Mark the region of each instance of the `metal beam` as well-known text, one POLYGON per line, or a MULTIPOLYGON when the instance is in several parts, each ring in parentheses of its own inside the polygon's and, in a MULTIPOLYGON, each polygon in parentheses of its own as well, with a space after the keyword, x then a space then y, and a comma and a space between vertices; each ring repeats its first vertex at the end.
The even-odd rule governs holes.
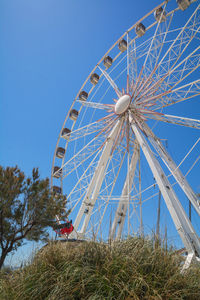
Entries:
POLYGON ((108 166, 108 161, 110 160, 111 156, 111 150, 117 136, 121 123, 122 120, 118 120, 106 140, 105 145, 100 158, 89 186, 88 186, 86 194, 83 200, 74 224, 74 228, 78 231, 78 228, 82 218, 85 215, 84 221, 82 227, 80 231, 80 234, 84 234, 87 228, 92 212, 94 206, 100 190, 103 182, 105 172, 108 166), (84 212, 87 210, 87 213, 84 212))
POLYGON ((184 117, 174 116, 175 115, 160 114, 158 115, 148 114, 148 118, 156 120, 161 121, 172 124, 186 126, 184 127, 189 127, 197 129, 200 129, 200 120, 196 119, 193 119, 184 117))
POLYGON ((134 154, 133 152, 129 169, 130 170, 130 174, 127 173, 127 175, 119 202, 118 207, 115 214, 115 218, 114 218, 110 235, 110 239, 113 240, 116 234, 116 238, 116 239, 120 239, 125 220, 127 210, 127 206, 129 205, 128 201, 124 202, 124 198, 129 196, 128 193, 128 180, 129 182, 129 190, 131 190, 133 184, 133 180, 135 175, 136 166, 138 161, 139 155, 139 147, 138 143, 135 143, 134 154), (118 228, 118 230, 117 227, 120 218, 120 222, 118 228), (116 229, 117 229, 117 233, 116 233, 116 229))
POLYGON ((106 71, 102 69, 101 68, 99 65, 98 67, 108 81, 109 83, 112 87, 116 93, 119 99, 121 97, 122 95, 122 94, 118 87, 114 81, 106 71))
POLYGON ((144 124, 144 128, 146 135, 147 133, 148 138, 153 146, 160 156, 165 164, 168 168, 180 186, 191 202, 195 209, 199 215, 200 217, 200 205, 199 200, 184 176, 183 175, 180 170, 172 159, 169 154, 164 147, 161 142, 155 135, 152 131, 147 124, 144 124))

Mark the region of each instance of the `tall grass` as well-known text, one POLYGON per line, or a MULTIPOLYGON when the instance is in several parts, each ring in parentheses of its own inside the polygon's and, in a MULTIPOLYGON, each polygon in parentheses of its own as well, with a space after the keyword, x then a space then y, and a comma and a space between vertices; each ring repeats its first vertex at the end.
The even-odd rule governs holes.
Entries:
POLYGON ((193 265, 185 274, 181 275, 180 270, 182 263, 182 257, 171 250, 165 249, 159 245, 155 246, 154 242, 143 238, 131 238, 124 241, 109 245, 102 243, 90 242, 76 243, 51 243, 36 255, 32 263, 10 274, 1 274, 0 281, 0 299, 3 300, 56 300, 87 299, 92 300, 109 299, 144 299, 153 300, 159 299, 174 300, 179 299, 196 300, 200 299, 200 269, 198 265, 193 265))

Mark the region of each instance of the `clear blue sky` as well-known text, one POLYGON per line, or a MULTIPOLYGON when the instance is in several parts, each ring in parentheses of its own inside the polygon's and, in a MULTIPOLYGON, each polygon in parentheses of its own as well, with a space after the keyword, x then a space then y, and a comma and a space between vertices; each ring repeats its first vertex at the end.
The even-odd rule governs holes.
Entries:
POLYGON ((66 114, 81 85, 93 67, 116 40, 138 19, 161 1, 152 2, 147 0, 139 1, 94 1, 88 0, 84 1, 52 0, 0 0, 0 60, 1 136, 1 147, 0 151, 1 163, 5 166, 17 165, 29 175, 33 167, 39 166, 42 176, 49 176, 52 158, 57 138, 66 114))
MULTIPOLYGON (((0 132, 1 144, 0 151, 1 165, 6 166, 13 166, 17 164, 26 174, 30 175, 33 167, 39 167, 41 177, 49 177, 55 147, 59 132, 65 117, 73 100, 84 81, 94 66, 115 41, 134 23, 162 1, 158 0, 151 1, 147 0, 134 1, 130 0, 94 0, 70 0, 0 0, 0 7, 0 132)), ((188 117, 198 118, 200 104, 196 105, 188 117)))

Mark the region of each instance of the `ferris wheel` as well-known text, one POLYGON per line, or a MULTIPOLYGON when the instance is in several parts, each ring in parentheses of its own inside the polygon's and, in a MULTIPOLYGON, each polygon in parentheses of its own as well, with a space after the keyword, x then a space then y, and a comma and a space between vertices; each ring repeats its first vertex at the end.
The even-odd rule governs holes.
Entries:
MULTIPOLYGON (((54 193, 66 195, 66 209, 70 211, 69 218, 73 220, 73 230, 70 236, 74 238, 119 239, 127 235, 147 233, 152 230, 157 218, 157 197, 161 194, 164 202, 163 210, 168 214, 163 221, 169 229, 178 234, 189 255, 188 261, 196 255, 200 257, 200 242, 196 228, 192 224, 186 213, 186 201, 190 201, 197 216, 200 216, 200 204, 197 196, 188 182, 186 171, 182 172, 183 155, 176 163, 164 145, 171 130, 175 135, 175 139, 180 141, 184 138, 184 143, 189 149, 191 145, 187 145, 187 135, 195 131, 197 140, 192 149, 197 146, 200 126, 200 119, 181 116, 181 105, 186 102, 199 108, 200 82, 199 70, 200 62, 200 6, 198 1, 180 0, 176 1, 164 1, 137 22, 121 36, 107 52, 94 68, 85 81, 72 104, 62 126, 55 150, 52 169, 51 182, 54 193), (180 20, 177 25, 177 15, 180 20), (177 135, 175 127, 179 130, 177 135)), ((188 167, 188 171, 195 164, 195 160, 188 167)))

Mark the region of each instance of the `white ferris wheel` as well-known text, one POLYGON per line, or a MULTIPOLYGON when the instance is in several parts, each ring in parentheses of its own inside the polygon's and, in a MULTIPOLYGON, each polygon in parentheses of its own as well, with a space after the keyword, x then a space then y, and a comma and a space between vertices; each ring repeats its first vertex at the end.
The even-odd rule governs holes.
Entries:
POLYGON ((67 195, 66 208, 70 210, 69 218, 73 220, 74 231, 70 234, 72 238, 86 238, 119 239, 128 235, 147 233, 155 226, 157 215, 157 205, 158 193, 163 197, 163 209, 167 214, 163 222, 178 234, 183 245, 190 255, 190 259, 194 256, 200 257, 200 242, 197 231, 192 224, 188 216, 185 202, 190 201, 197 217, 200 215, 200 205, 199 200, 188 181, 187 174, 198 161, 198 155, 188 168, 188 172, 182 173, 183 156, 176 163, 166 148, 164 139, 168 139, 168 133, 178 128, 180 135, 175 136, 176 140, 183 140, 189 151, 191 145, 187 145, 187 135, 191 132, 195 132, 197 140, 191 151, 197 146, 200 126, 200 121, 195 118, 181 116, 181 105, 186 102, 193 106, 193 110, 198 110, 200 98, 200 5, 197 1, 179 0, 163 2, 137 22, 121 36, 107 52, 94 68, 85 81, 72 104, 62 126, 55 150, 52 169, 51 184, 55 193, 67 195), (178 25, 176 19, 178 15, 179 19, 178 25))

